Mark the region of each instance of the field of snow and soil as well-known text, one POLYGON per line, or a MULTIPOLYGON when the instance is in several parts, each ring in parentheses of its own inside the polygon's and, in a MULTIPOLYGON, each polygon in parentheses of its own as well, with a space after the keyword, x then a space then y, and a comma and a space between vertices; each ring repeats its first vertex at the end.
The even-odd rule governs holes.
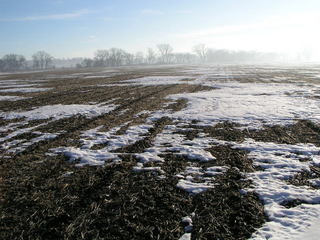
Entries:
POLYGON ((1 220, 0 227, 0 239, 244 239, 318 239, 320 226, 320 66, 257 66, 240 65, 236 66, 211 66, 147 67, 40 72, 0 75, 0 150, 1 154, 0 181, 1 220))

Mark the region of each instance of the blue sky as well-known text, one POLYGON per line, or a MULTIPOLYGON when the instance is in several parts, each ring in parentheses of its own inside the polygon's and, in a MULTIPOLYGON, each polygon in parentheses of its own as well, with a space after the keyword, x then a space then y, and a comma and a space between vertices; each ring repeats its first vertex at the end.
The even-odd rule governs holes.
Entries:
POLYGON ((120 47, 131 52, 142 51, 149 47, 154 47, 159 43, 165 42, 171 44, 177 52, 186 51, 191 51, 193 45, 203 43, 212 48, 223 48, 241 50, 275 51, 292 53, 302 51, 319 52, 320 35, 317 31, 320 23, 320 1, 315 0, 155 0, 42 0, 0 0, 0 56, 11 52, 23 54, 29 58, 36 50, 44 50, 56 57, 67 57, 92 56, 95 50, 113 47, 120 47))

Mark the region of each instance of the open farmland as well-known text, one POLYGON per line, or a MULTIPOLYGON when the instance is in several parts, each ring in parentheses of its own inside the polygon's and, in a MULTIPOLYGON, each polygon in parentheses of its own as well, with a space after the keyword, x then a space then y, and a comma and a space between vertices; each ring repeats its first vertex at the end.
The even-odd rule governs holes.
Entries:
POLYGON ((227 66, 184 66, 101 68, 51 71, 0 75, 0 192, 1 210, 0 239, 254 239, 312 239, 319 234, 320 210, 320 66, 265 66, 231 65, 227 66))

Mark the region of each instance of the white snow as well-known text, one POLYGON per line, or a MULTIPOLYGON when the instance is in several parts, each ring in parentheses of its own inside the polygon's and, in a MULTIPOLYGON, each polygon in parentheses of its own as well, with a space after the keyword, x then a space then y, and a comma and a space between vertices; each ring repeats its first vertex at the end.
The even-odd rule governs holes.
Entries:
MULTIPOLYGON (((63 154, 71 159, 69 161, 80 161, 75 165, 78 166, 93 165, 95 166, 104 164, 110 161, 120 161, 118 155, 123 153, 112 152, 117 149, 134 143, 137 141, 142 139, 144 134, 148 133, 148 130, 153 126, 149 125, 138 125, 136 126, 130 126, 127 130, 124 135, 117 135, 116 132, 121 128, 119 127, 114 128, 107 132, 100 131, 102 126, 86 131, 82 134, 82 138, 81 142, 82 144, 81 148, 68 147, 64 148, 58 148, 52 149, 53 152, 63 154), (106 146, 100 149, 96 150, 91 149, 93 146, 99 144, 105 144, 106 146)), ((148 169, 149 171, 152 169, 148 169)))
POLYGON ((253 180, 253 188, 248 190, 254 190, 264 202, 265 211, 270 221, 266 222, 252 237, 252 239, 291 239, 298 234, 307 231, 308 227, 312 225, 314 221, 320 218, 320 190, 310 188, 306 186, 294 186, 285 181, 302 170, 309 170, 310 162, 302 161, 298 160, 302 157, 308 157, 312 158, 320 154, 320 149, 311 144, 301 144, 293 145, 257 142, 249 139, 241 144, 234 143, 234 147, 250 151, 249 157, 254 160, 254 164, 265 169, 262 171, 257 171, 247 174, 248 178, 253 180), (285 201, 296 200, 298 199, 307 203, 289 209, 281 205, 285 201))
POLYGON ((0 132, 9 132, 6 136, 2 137, 0 137, 0 148, 4 151, 3 155, 5 155, 9 153, 18 153, 22 152, 28 147, 34 144, 44 140, 52 139, 58 136, 60 134, 58 133, 54 134, 50 133, 43 133, 38 131, 34 132, 33 130, 37 128, 45 125, 45 123, 42 123, 32 127, 24 127, 24 125, 28 125, 28 121, 19 121, 21 122, 12 123, 8 124, 8 125, 1 128, 0 132), (33 138, 29 140, 23 139, 13 140, 11 139, 25 133, 32 133, 38 135, 38 136, 33 138))
POLYGON ((192 194, 198 194, 209 189, 215 187, 211 184, 206 182, 204 183, 200 183, 189 181, 184 179, 180 179, 177 185, 177 187, 182 189, 192 194))
POLYGON ((320 220, 318 219, 319 220, 315 220, 311 225, 306 228, 304 232, 301 233, 296 236, 295 240, 318 240, 320 235, 320 220))
POLYGON ((153 85, 157 85, 176 84, 182 84, 186 82, 180 80, 189 80, 192 78, 189 76, 147 76, 149 77, 145 77, 127 80, 126 80, 122 82, 129 83, 136 85, 149 85, 147 86, 153 85))
POLYGON ((7 153, 16 153, 24 151, 28 147, 32 145, 41 141, 51 139, 57 137, 58 133, 53 134, 47 133, 34 132, 34 133, 40 135, 28 141, 22 139, 10 141, 10 139, 25 133, 29 133, 33 130, 48 123, 44 123, 31 127, 23 127, 23 125, 27 125, 30 120, 50 119, 50 121, 58 120, 63 118, 67 118, 73 116, 77 114, 83 115, 87 117, 92 117, 107 113, 112 110, 117 106, 113 105, 69 105, 63 105, 60 104, 56 105, 51 105, 39 107, 29 111, 19 112, 0 112, 0 117, 5 119, 9 119, 24 118, 24 120, 16 123, 11 123, 1 128, 0 132, 10 132, 5 136, 0 139, 0 147, 7 153))
POLYGON ((162 167, 144 167, 142 163, 138 163, 137 166, 133 167, 133 171, 138 172, 144 172, 142 171, 147 172, 149 171, 154 172, 159 172, 160 174, 164 174, 164 171, 160 168, 162 167))
MULTIPOLYGON (((15 129, 21 124, 16 124, 15 126, 14 124, 12 128, 8 127, 8 128, 4 130, 4 131, 16 130, 9 133, 9 134, 5 136, 0 138, 0 143, 5 142, 3 143, 8 144, 6 141, 17 136, 22 134, 27 133, 38 127, 42 126, 44 124, 40 124, 36 126, 24 128, 15 129)), ((6 148, 8 147, 3 147, 7 145, 2 145, 2 148, 6 148)), ((20 125, 24 125, 23 123, 20 125)))
POLYGON ((33 88, 29 87, 31 88, 16 88, 4 89, 0 90, 0 92, 8 92, 6 93, 13 92, 19 92, 26 93, 39 92, 52 90, 52 88, 33 88))
POLYGON ((27 99, 27 97, 13 96, 0 96, 0 101, 15 101, 27 99))
POLYGON ((143 124, 141 125, 129 126, 124 135, 117 135, 116 132, 121 129, 118 127, 114 128, 107 132, 100 132, 101 127, 96 128, 87 131, 82 134, 83 140, 82 138, 83 149, 89 149, 93 146, 97 144, 107 144, 107 149, 105 150, 111 151, 132 144, 137 141, 142 139, 143 135, 147 134, 152 125, 147 125, 143 124))
POLYGON ((66 105, 58 104, 56 105, 49 105, 40 107, 29 111, 19 112, 0 112, 0 117, 5 119, 26 118, 29 120, 48 119, 52 118, 56 120, 73 116, 78 114, 83 115, 87 117, 92 117, 107 113, 115 109, 116 105, 107 105, 103 106, 99 105, 82 105, 78 104, 66 105))
POLYGON ((319 188, 320 188, 320 178, 316 178, 318 179, 312 179, 308 181, 310 182, 312 186, 319 188))
MULTIPOLYGON (((28 141, 22 140, 15 140, 11 142, 7 142, 4 144, 6 147, 6 148, 10 147, 9 148, 7 151, 7 153, 19 153, 24 151, 27 147, 31 146, 36 143, 47 140, 56 138, 58 135, 59 134, 43 133, 39 133, 38 132, 39 136, 32 139, 28 141)), ((3 147, 3 144, 2 146, 0 147, 3 147)))
POLYGON ((105 78, 109 76, 94 75, 90 76, 86 76, 82 78, 86 79, 90 79, 101 78, 105 78))
POLYGON ((140 163, 157 162, 164 162, 164 159, 160 157, 159 156, 149 152, 146 152, 142 153, 134 154, 134 156, 138 159, 140 163))
POLYGON ((191 233, 186 233, 182 235, 179 239, 180 240, 191 240, 191 233))
POLYGON ((188 107, 172 115, 173 118, 191 120, 195 119, 200 121, 204 124, 212 125, 213 122, 230 121, 245 125, 249 125, 256 128, 260 127, 264 124, 285 124, 292 123, 294 119, 299 118, 313 120, 319 123, 320 117, 320 102, 319 100, 297 96, 295 92, 298 91, 305 93, 310 92, 310 89, 286 84, 259 84, 237 83, 227 83, 223 85, 219 85, 220 89, 204 92, 171 95, 169 99, 176 100, 182 98, 188 100, 188 107))
POLYGON ((0 88, 25 88, 38 86, 41 84, 10 84, 6 85, 0 85, 0 88))
POLYGON ((176 84, 186 84, 194 77, 190 76, 148 76, 144 77, 133 79, 122 81, 121 83, 117 84, 118 83, 112 84, 102 84, 97 86, 126 86, 130 85, 139 86, 137 85, 146 86, 155 86, 159 85, 176 84))

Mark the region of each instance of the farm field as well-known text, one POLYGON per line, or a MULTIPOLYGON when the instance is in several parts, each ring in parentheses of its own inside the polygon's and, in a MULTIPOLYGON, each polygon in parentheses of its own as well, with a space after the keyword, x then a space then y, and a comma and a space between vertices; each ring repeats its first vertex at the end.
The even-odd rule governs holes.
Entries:
POLYGON ((320 231, 320 66, 220 65, 192 66, 160 66, 80 69, 8 74, 0 74, 0 196, 1 206, 0 239, 254 239, 316 239, 320 231))

